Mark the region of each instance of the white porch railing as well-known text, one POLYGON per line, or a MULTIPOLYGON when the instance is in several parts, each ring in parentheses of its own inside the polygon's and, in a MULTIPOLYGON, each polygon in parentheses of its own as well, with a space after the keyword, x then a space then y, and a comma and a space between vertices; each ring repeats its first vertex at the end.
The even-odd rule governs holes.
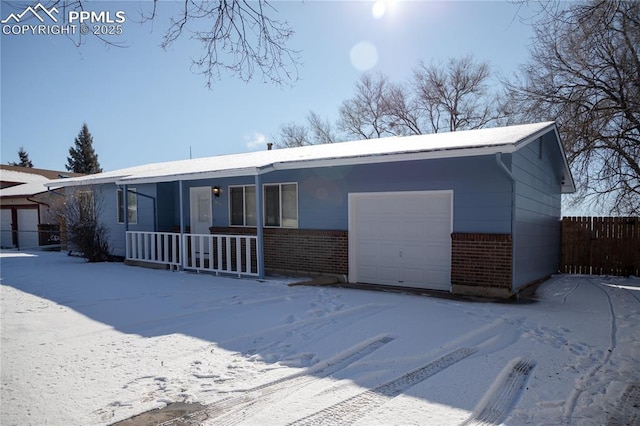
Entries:
POLYGON ((183 267, 187 269, 212 272, 254 276, 258 276, 257 259, 257 237, 246 235, 189 234, 183 234, 183 243, 187 250, 187 255, 183 267))
POLYGON ((170 265, 176 267, 181 265, 181 257, 180 253, 181 243, 181 234, 177 233, 161 232, 126 231, 126 260, 133 260, 170 265))
POLYGON ((258 276, 257 257, 257 236, 235 235, 186 234, 160 232, 126 231, 126 260, 132 260, 163 264, 179 267, 189 270, 234 274, 240 276, 258 276), (185 252, 180 252, 184 246, 185 252))

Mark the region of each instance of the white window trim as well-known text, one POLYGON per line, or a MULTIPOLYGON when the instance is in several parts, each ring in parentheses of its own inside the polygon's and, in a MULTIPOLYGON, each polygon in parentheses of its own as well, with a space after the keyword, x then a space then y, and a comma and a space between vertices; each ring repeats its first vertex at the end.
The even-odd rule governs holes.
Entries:
POLYGON ((251 187, 255 188, 255 184, 248 184, 244 185, 228 185, 228 192, 229 196, 228 198, 228 202, 229 216, 228 214, 229 222, 229 227, 250 228, 256 228, 256 225, 247 225, 246 222, 247 217, 246 212, 246 208, 247 204, 246 199, 246 188, 251 187), (241 225, 232 224, 232 216, 233 218, 231 195, 231 188, 242 188, 243 196, 243 224, 241 225))
MULTIPOLYGON (((120 188, 117 188, 116 212, 117 220, 117 224, 125 224, 124 215, 121 222, 119 217, 120 211, 120 198, 121 198, 120 194, 124 194, 124 189, 120 188)), ((127 194, 128 196, 128 191, 136 192, 135 216, 135 221, 128 221, 128 225, 136 225, 138 222, 138 209, 137 194, 137 190, 134 186, 128 189, 127 194)), ((122 198, 123 210, 124 208, 124 198, 122 198)), ((128 211, 124 211, 123 214, 128 215, 128 211)), ((129 203, 127 203, 127 207, 130 207, 129 203)))
POLYGON ((264 228, 274 228, 295 229, 299 229, 299 201, 298 182, 282 182, 280 183, 264 183, 262 188, 263 208, 263 220, 264 228), (282 192, 282 185, 295 185, 296 191, 296 227, 286 226, 282 225, 283 221, 282 216, 283 211, 282 192), (266 225, 266 201, 265 186, 279 186, 279 207, 280 225, 277 226, 273 225, 266 225))

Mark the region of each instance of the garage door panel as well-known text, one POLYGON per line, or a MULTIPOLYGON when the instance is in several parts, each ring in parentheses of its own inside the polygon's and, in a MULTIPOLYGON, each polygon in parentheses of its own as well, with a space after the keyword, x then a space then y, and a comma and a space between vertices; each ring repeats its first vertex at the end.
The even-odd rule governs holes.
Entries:
POLYGON ((33 248, 38 247, 39 243, 38 232, 38 213, 37 209, 17 209, 18 229, 18 243, 20 248, 33 248))
POLYGON ((378 246, 369 244, 365 244, 363 245, 358 245, 357 249, 359 253, 360 259, 363 262, 377 262, 380 256, 380 250, 378 246))
POLYGON ((381 281, 385 283, 394 283, 400 280, 400 271, 397 267, 383 266, 378 267, 378 273, 381 281))
POLYGON ((377 236, 379 232, 380 228, 380 224, 379 220, 375 219, 364 219, 357 229, 356 234, 359 238, 364 238, 364 239, 373 237, 378 238, 377 236))
POLYGON ((364 198, 359 200, 358 199, 359 209, 359 213, 364 219, 368 216, 373 216, 378 217, 380 210, 380 201, 375 198, 364 198))
POLYGON ((405 286, 411 286, 421 284, 425 282, 427 278, 425 274, 425 270, 421 268, 405 268, 403 271, 403 279, 401 284, 405 286))
POLYGON ((408 241, 423 241, 428 237, 431 232, 431 225, 424 223, 424 220, 417 220, 413 219, 411 220, 405 220, 402 224, 401 232, 396 233, 396 238, 402 237, 403 240, 408 241))
POLYGON ((450 256, 443 253, 445 247, 441 247, 442 250, 437 251, 433 250, 429 251, 426 257, 428 259, 428 263, 425 264, 424 268, 426 269, 433 268, 438 269, 445 268, 449 269, 450 256), (441 264, 443 266, 437 266, 441 264))
POLYGON ((381 221, 379 225, 378 237, 382 240, 399 240, 398 236, 403 232, 403 224, 399 222, 387 223, 381 221))
POLYGON ((12 233, 12 211, 9 209, 0 209, 0 247, 5 248, 10 248, 14 247, 12 233))
POLYGON ((448 240, 450 237, 449 222, 431 222, 417 221, 408 221, 402 224, 401 232, 396 233, 395 237, 403 240, 414 241, 443 240, 448 240), (401 234, 405 238, 398 238, 401 234))
POLYGON ((391 258, 395 258, 400 257, 399 252, 401 251, 401 247, 395 242, 390 243, 386 244, 379 244, 380 250, 381 261, 391 258))
MULTIPOLYGON (((402 203, 403 205, 402 214, 406 216, 410 216, 414 215, 421 216, 425 214, 426 208, 426 202, 423 197, 415 196, 409 196, 405 197, 402 197, 402 203)), ((395 211, 397 211, 397 200, 390 200, 390 202, 393 206, 395 211)))
POLYGON ((384 193, 350 194, 350 239, 356 240, 350 242, 350 258, 354 257, 349 267, 355 269, 354 278, 360 282, 446 290, 450 290, 451 249, 452 191, 434 192, 425 191, 416 193, 384 193))

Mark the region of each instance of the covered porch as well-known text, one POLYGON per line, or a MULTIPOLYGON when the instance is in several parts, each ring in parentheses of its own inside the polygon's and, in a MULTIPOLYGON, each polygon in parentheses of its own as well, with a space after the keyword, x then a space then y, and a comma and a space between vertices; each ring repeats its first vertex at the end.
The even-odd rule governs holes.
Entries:
MULTIPOLYGON (((121 197, 121 207, 125 231, 124 239, 125 259, 126 263, 146 266, 157 265, 168 269, 183 270, 263 278, 265 274, 264 269, 262 213, 256 214, 259 218, 253 234, 247 235, 230 232, 214 232, 214 223, 229 223, 225 216, 229 195, 223 180, 210 178, 204 179, 171 181, 151 179, 132 183, 119 182, 120 191, 129 195, 121 197), (134 215, 123 213, 131 211, 132 199, 136 202, 134 215), (134 223, 130 217, 136 218, 134 223), (224 184, 225 190, 220 189, 224 184)), ((259 175, 245 176, 243 180, 247 180, 259 186, 261 180, 259 175)), ((256 191, 255 203, 262 211, 262 191, 256 191)))

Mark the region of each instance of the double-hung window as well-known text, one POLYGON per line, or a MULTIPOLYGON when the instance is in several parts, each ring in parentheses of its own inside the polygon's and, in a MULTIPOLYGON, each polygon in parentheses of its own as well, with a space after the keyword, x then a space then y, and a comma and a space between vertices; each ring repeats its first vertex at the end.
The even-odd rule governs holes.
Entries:
POLYGON ((287 183, 285 184, 264 184, 264 220, 265 226, 273 227, 298 228, 298 214, 297 191, 297 183, 287 183))
MULTIPOLYGON (((135 194, 136 188, 129 188, 127 195, 127 208, 128 224, 137 224, 137 195, 135 194)), ((118 223, 125 223, 125 214, 124 191, 118 188, 117 193, 118 223)))
MULTIPOLYGON (((287 184, 265 184, 263 187, 264 205, 264 226, 273 227, 298 228, 297 183, 289 183, 287 184)), ((248 185, 244 186, 229 186, 230 200, 230 226, 256 226, 256 192, 255 185, 248 185)))
POLYGON ((230 199, 230 226, 256 226, 256 206, 255 202, 256 198, 255 189, 255 185, 248 185, 244 186, 233 186, 229 187, 230 199))

